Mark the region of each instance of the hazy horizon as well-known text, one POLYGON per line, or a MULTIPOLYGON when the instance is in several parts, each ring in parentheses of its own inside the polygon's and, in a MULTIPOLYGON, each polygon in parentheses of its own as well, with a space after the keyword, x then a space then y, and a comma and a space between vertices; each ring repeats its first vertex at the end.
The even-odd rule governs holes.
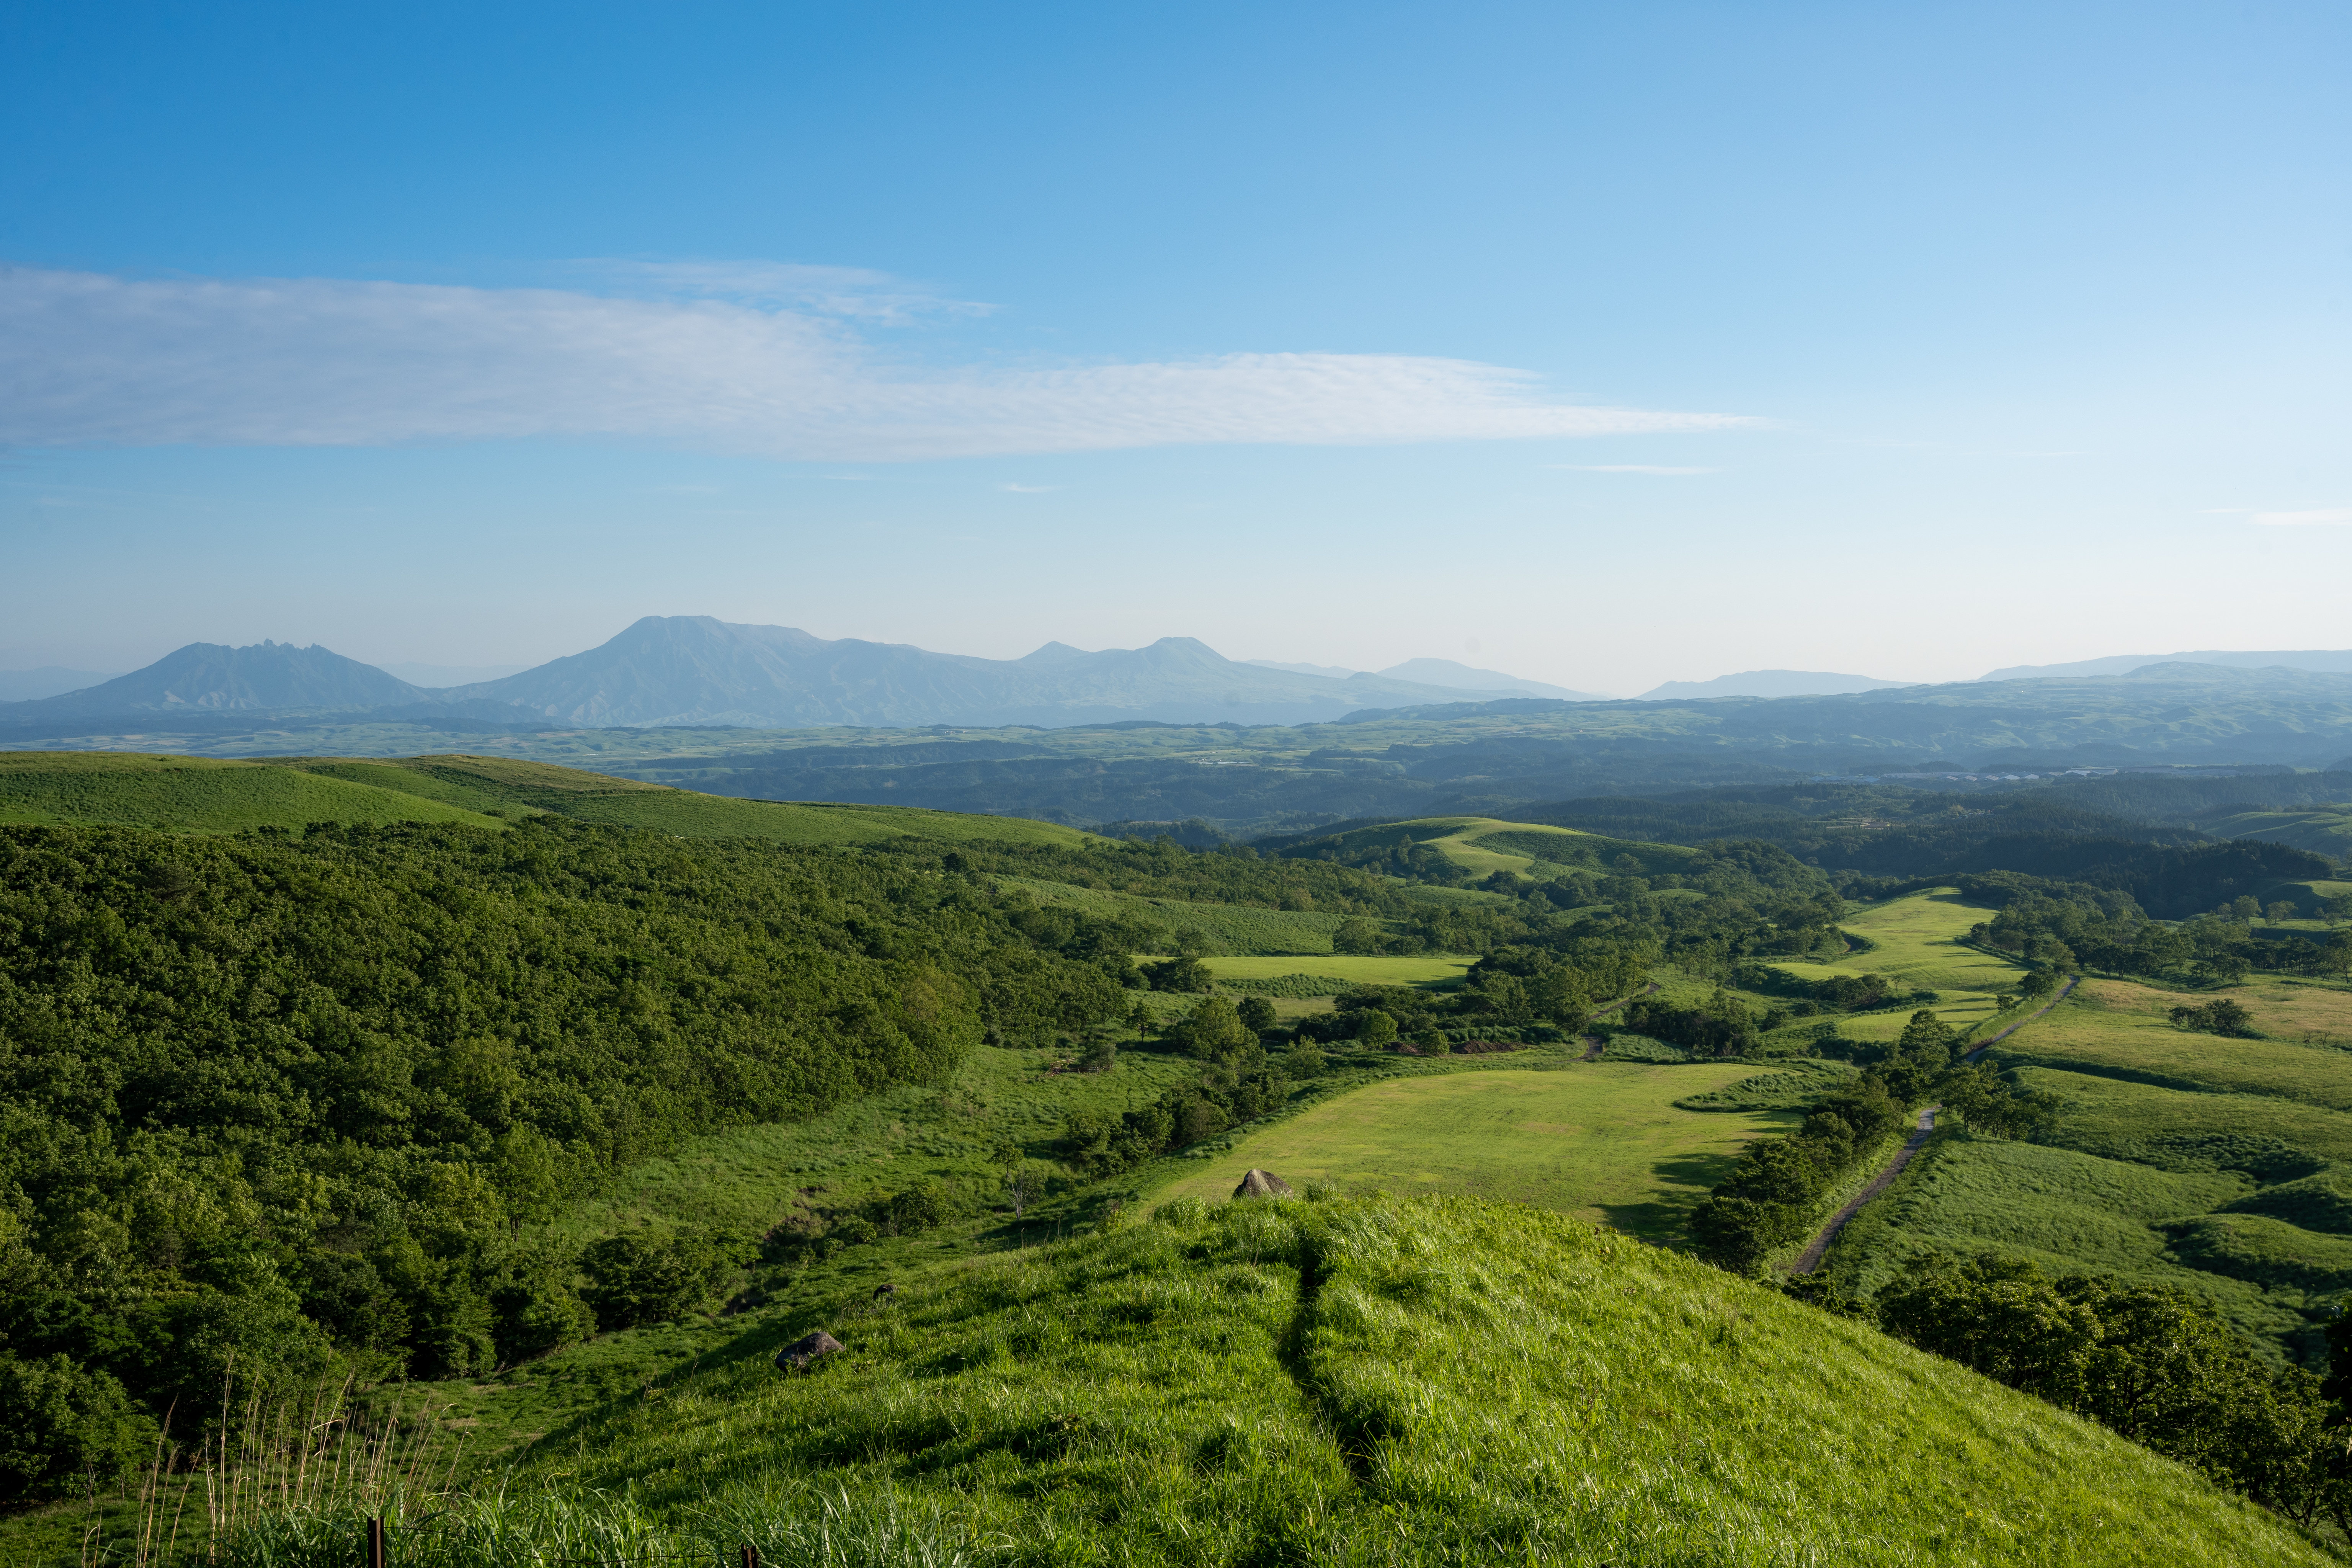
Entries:
POLYGON ((133 669, 187 642, 314 641, 377 666, 526 667, 593 646, 643 614, 694 614, 996 658, 1192 636, 1230 658, 1379 669, 1425 656, 1604 693, 1774 668, 1926 682, 2151 648, 2325 647, 2352 552, 2346 131, 2333 107, 2352 17, 2292 3, 2252 13, 2098 5, 1859 14, 1843 7, 1215 7, 1177 15, 568 8, 52 12, 18 19, 0 73, 13 157, 0 180, 0 668, 133 669))

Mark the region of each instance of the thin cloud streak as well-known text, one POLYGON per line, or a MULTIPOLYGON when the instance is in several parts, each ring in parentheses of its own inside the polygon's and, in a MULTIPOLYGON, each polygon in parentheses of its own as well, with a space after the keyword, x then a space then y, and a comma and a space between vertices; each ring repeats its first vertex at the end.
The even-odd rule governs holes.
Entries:
POLYGON ((1622 464, 1612 465, 1576 465, 1559 464, 1547 466, 1559 470, 1601 473, 1634 474, 1652 476, 1685 476, 1706 474, 1717 471, 1712 468, 1622 464))
POLYGON ((16 268, 0 275, 0 445, 30 447, 187 445, 362 446, 543 437, 620 437, 792 459, 877 461, 1089 451, 1202 443, 1349 445, 1712 431, 1759 423, 1736 416, 1549 404, 1527 374, 1460 360, 1373 354, 1240 353, 1202 360, 1018 371, 926 367, 877 354, 840 318, 712 298, 633 300, 546 289, 498 289, 341 280, 128 280, 99 274, 16 268))
POLYGON ((2294 511, 2257 511, 2252 515, 2251 521, 2256 524, 2276 526, 2352 525, 2352 508, 2335 508, 2294 511))

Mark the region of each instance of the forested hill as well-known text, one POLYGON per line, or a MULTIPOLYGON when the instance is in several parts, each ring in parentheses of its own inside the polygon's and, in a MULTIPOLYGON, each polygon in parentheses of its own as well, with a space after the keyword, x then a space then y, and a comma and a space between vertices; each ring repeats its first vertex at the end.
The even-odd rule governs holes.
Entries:
POLYGON ((448 826, 332 828, 203 839, 121 829, 0 829, 0 1350, 114 1379, 159 1413, 174 1401, 199 1420, 232 1353, 247 1367, 461 1374, 577 1335, 572 1258, 549 1258, 507 1245, 520 1227, 695 1131, 802 1117, 893 1083, 940 1081, 988 1031, 1084 1026, 1125 1005, 1109 972, 1034 943, 971 878, 852 852, 675 837, 539 816, 502 833, 448 826))

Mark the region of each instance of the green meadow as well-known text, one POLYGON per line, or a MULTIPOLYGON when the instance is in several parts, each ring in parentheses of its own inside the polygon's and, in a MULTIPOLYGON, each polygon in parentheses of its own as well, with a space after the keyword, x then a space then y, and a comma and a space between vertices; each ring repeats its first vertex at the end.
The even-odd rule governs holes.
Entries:
POLYGON ((1687 1210, 1728 1173, 1738 1152, 1752 1138, 1792 1126, 1801 1117, 1790 1110, 1706 1112, 1677 1109, 1676 1098, 1721 1089, 1758 1074, 1753 1062, 1660 1066, 1613 1062, 1570 1063, 1550 1057, 1526 1064, 1531 1070, 1481 1070, 1395 1079, 1357 1089, 1239 1139, 1153 1191, 1157 1197, 1224 1198, 1250 1167, 1267 1169, 1289 1181, 1403 1194, 1459 1193, 1534 1205, 1610 1225, 1657 1243, 1679 1240, 1687 1210))
POLYGON ((1915 893, 1865 908, 1841 922, 1846 930, 1872 943, 1867 951, 1853 952, 1828 963, 1772 960, 1774 965, 1807 978, 1874 973, 1909 983, 1915 987, 1985 995, 2014 991, 2023 971, 2018 966, 1962 944, 1970 927, 1991 917, 1991 910, 1964 901, 1956 889, 1939 889, 1915 893))

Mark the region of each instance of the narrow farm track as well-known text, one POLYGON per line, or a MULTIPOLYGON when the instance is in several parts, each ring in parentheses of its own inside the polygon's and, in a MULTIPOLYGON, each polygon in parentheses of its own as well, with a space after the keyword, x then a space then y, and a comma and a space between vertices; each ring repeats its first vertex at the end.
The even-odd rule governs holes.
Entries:
MULTIPOLYGON (((1589 1018, 1596 1018, 1608 1012, 1616 1010, 1640 996, 1657 994, 1662 988, 1661 984, 1654 982, 1642 990, 1594 1009, 1589 1018)), ((1605 1041, 1598 1036, 1587 1035, 1580 1037, 1588 1048, 1580 1060, 1588 1062, 1601 1059, 1605 1047, 1605 1041)))
MULTIPOLYGON (((1933 1131, 1939 1105, 1922 1109, 1914 1133, 1859 1194, 1839 1210, 1811 1240, 1789 1268, 1793 1275, 1809 1273, 1818 1267, 1828 1247, 1846 1224, 1870 1202, 1889 1187, 1933 1131)), ((1986 1049, 2052 1010, 2075 987, 2080 976, 2070 977, 2044 1006, 1966 1052, 1962 1060, 1975 1063, 1986 1049)))

